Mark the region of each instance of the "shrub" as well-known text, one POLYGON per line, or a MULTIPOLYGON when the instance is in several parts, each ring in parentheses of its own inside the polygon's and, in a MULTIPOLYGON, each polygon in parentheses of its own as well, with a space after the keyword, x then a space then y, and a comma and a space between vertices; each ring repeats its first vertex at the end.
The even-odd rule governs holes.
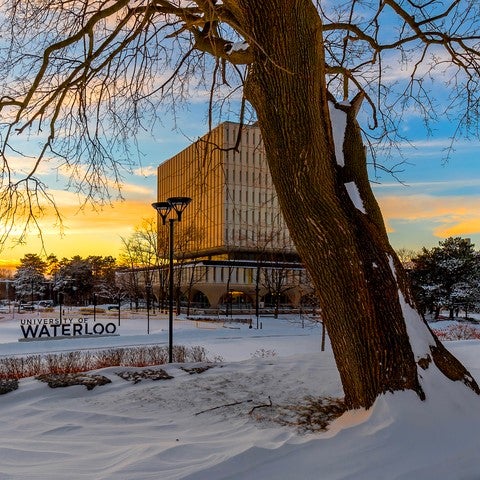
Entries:
MULTIPOLYGON (((144 347, 138 347, 111 349, 96 351, 75 351, 56 354, 32 355, 21 357, 0 358, 0 379, 17 379, 45 374, 58 374, 75 373, 115 366, 127 366, 140 367, 164 364, 168 362, 168 348, 164 346, 148 346, 144 347)), ((188 347, 182 346, 174 346, 172 352, 173 361, 177 363, 195 362, 194 363, 208 361, 205 349, 199 346, 188 347)))
POLYGON ((95 311, 96 314, 103 314, 107 311, 105 309, 100 307, 96 307, 95 309, 92 307, 81 307, 79 310, 79 312, 83 315, 93 315, 95 311))
POLYGON ((472 339, 480 339, 480 330, 474 326, 467 324, 455 324, 450 326, 445 329, 433 329, 434 333, 440 340, 447 341, 457 340, 472 339))
POLYGON ((207 360, 206 351, 204 347, 198 346, 192 346, 188 351, 188 357, 190 362, 203 362, 207 360))
POLYGON ((257 350, 253 353, 251 355, 252 358, 268 358, 275 357, 277 354, 275 350, 267 350, 263 348, 258 350, 257 350))

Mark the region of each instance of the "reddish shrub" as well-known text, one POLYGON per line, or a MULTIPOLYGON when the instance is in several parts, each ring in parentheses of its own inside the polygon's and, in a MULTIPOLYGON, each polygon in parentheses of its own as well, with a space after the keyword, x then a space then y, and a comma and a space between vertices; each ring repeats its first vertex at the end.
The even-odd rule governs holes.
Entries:
MULTIPOLYGON (((17 379, 45 374, 60 374, 75 373, 115 366, 131 366, 140 367, 164 364, 168 362, 168 348, 164 346, 147 346, 143 347, 120 348, 97 351, 76 351, 56 354, 34 355, 20 357, 0 358, 0 379, 17 379)), ((199 346, 188 347, 182 346, 173 346, 173 361, 177 363, 194 362, 202 362, 207 361, 205 349, 199 346)))
POLYGON ((470 324, 455 324, 450 326, 445 329, 433 329, 434 333, 440 340, 447 341, 457 340, 474 339, 480 339, 480 329, 470 324))

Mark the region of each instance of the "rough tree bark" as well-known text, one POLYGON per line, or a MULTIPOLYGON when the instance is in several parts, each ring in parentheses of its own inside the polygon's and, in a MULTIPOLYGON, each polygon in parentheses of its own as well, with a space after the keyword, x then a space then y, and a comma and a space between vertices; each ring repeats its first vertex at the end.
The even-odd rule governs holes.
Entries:
POLYGON ((413 352, 401 299, 413 303, 402 267, 389 243, 381 214, 368 182, 365 153, 359 127, 355 119, 360 97, 350 105, 332 107, 345 111, 347 122, 345 140, 343 147, 344 167, 336 156, 328 106, 321 19, 311 2, 285 0, 276 2, 278 10, 271 9, 260 0, 237 0, 242 24, 253 48, 254 57, 245 86, 245 95, 257 112, 267 157, 281 207, 294 242, 318 292, 322 317, 328 330, 344 390, 346 403, 351 408, 371 406, 378 395, 385 392, 412 389, 423 399, 425 395, 418 377, 418 368, 428 369, 431 360, 450 379, 463 381, 478 393, 478 386, 465 369, 431 334, 426 323, 421 324, 431 351, 413 352), (352 200, 355 190, 359 195, 361 204, 352 200), (349 194, 346 187, 353 188, 354 192, 349 194))

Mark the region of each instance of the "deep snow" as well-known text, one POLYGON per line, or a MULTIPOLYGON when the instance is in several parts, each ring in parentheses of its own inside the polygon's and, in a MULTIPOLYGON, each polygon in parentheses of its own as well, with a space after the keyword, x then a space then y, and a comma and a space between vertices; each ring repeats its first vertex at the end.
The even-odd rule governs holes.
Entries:
MULTIPOLYGON (((204 345, 211 359, 220 357, 224 360, 201 374, 188 374, 178 363, 162 367, 175 378, 168 380, 143 380, 136 384, 124 380, 115 373, 132 368, 114 367, 96 371, 110 379, 112 383, 89 390, 82 386, 53 389, 33 378, 20 380, 19 390, 0 396, 2 434, 0 441, 0 480, 70 479, 169 480, 187 478, 192 480, 249 479, 303 480, 366 479, 478 480, 480 476, 480 408, 480 399, 461 385, 454 386, 432 371, 425 375, 424 382, 438 394, 422 403, 411 391, 380 397, 369 411, 348 412, 332 423, 326 432, 308 432, 282 423, 287 417, 276 407, 305 404, 308 396, 342 396, 341 385, 328 344, 325 352, 320 351, 321 328, 294 317, 279 319, 261 318, 262 329, 250 329, 245 325, 175 320, 174 344, 204 345), (273 406, 259 408, 249 413, 254 406, 268 404, 270 398, 273 406)), ((20 342, 19 315, 0 315, 0 355, 23 354, 27 352, 55 351, 129 344, 167 343, 167 319, 158 315, 150 319, 150 335, 146 335, 146 317, 125 313, 119 337, 20 342)), ((476 378, 480 379, 480 342, 472 340, 446 344, 476 378)))

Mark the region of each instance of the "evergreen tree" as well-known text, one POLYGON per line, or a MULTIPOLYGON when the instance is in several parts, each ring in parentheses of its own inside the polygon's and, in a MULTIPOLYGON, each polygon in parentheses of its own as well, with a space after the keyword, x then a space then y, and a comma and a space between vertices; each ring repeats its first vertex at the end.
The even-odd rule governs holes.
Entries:
POLYGON ((118 299, 118 289, 116 285, 115 271, 116 267, 116 260, 111 256, 101 257, 103 256, 90 256, 85 260, 90 264, 93 277, 93 289, 96 296, 108 302, 111 302, 118 299))
POLYGON ((93 275, 90 263, 85 259, 78 255, 68 259, 64 258, 59 263, 59 267, 54 287, 57 292, 64 294, 64 303, 69 304, 81 304, 90 303, 93 291, 93 275))
POLYGON ((417 301, 423 312, 429 311, 434 312, 437 319, 441 309, 446 307, 449 311, 449 317, 453 318, 456 312, 461 308, 466 312, 474 306, 480 299, 479 279, 480 269, 480 254, 474 250, 474 246, 469 239, 463 239, 459 237, 450 237, 430 250, 424 248, 421 254, 412 259, 413 267, 411 274, 414 283, 417 301))
POLYGON ((30 301, 32 302, 40 297, 45 288, 45 272, 47 264, 37 254, 27 254, 20 260, 20 264, 14 277, 14 284, 17 298, 24 301, 30 301))

